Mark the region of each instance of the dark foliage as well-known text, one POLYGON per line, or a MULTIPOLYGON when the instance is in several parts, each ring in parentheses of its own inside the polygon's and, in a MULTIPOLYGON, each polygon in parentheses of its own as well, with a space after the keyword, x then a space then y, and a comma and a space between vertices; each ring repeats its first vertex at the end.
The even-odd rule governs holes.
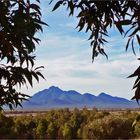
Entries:
MULTIPOLYGON (((30 3, 30 0, 1 0, 0 3, 0 107, 1 109, 3 105, 8 105, 10 109, 13 109, 13 107, 17 107, 19 104, 21 107, 21 101, 27 99, 28 96, 24 93, 18 92, 15 86, 19 86, 20 87, 23 85, 27 84, 27 80, 32 87, 33 85, 32 81, 34 77, 38 82, 40 75, 43 79, 44 78, 42 74, 40 72, 40 68, 44 68, 42 67, 34 68, 34 65, 35 57, 33 54, 36 48, 35 43, 39 43, 40 39, 35 36, 37 31, 43 31, 42 29, 42 25, 47 25, 47 24, 41 21, 41 17, 40 6, 39 8, 38 4, 32 3, 30 3)), ((39 3, 39 0, 35 0, 38 1, 35 3, 39 3)))

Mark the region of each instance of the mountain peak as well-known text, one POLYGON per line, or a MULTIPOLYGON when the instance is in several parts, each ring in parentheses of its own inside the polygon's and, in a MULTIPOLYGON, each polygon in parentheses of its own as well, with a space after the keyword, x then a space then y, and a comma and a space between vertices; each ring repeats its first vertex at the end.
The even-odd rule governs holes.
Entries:
POLYGON ((105 97, 106 96, 108 97, 111 96, 103 92, 99 94, 98 97, 105 97))
POLYGON ((53 86, 49 87, 49 90, 62 90, 58 87, 56 86, 53 86))
POLYGON ((85 93, 82 95, 91 96, 96 96, 94 95, 89 93, 85 93))
POLYGON ((49 87, 49 88, 39 92, 32 96, 33 97, 28 100, 31 102, 25 102, 24 105, 25 106, 28 108, 36 108, 34 107, 41 108, 50 108, 69 107, 78 107, 80 108, 85 106, 89 107, 110 108, 127 108, 136 107, 135 103, 132 102, 123 98, 115 97, 114 97, 103 92, 96 96, 89 93, 82 94, 74 90, 70 90, 66 91, 60 89, 59 87, 55 86, 54 86, 49 87))

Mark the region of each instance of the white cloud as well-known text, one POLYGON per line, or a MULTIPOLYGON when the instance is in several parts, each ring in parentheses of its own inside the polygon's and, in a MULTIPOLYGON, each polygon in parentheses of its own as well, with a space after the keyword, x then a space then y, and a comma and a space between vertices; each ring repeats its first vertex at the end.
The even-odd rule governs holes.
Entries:
POLYGON ((87 92, 94 93, 92 94, 98 95, 101 91, 106 92, 114 96, 118 96, 125 97, 130 99, 133 95, 131 90, 134 80, 135 79, 127 79, 126 77, 132 73, 134 71, 138 64, 138 62, 134 59, 130 61, 125 58, 125 54, 122 54, 122 57, 126 59, 119 60, 107 61, 102 59, 102 60, 95 61, 95 63, 88 62, 86 59, 82 60, 78 59, 75 54, 75 56, 70 56, 47 60, 39 60, 37 61, 37 65, 44 65, 46 68, 43 72, 46 78, 46 81, 41 80, 40 84, 35 84, 35 85, 34 89, 30 89, 30 94, 32 94, 40 90, 47 88, 52 85, 56 85, 60 87, 65 90, 74 89, 82 93, 87 92))
POLYGON ((48 21, 51 21, 53 27, 47 28, 47 33, 43 34, 41 37, 42 42, 40 46, 37 50, 37 56, 38 56, 36 65, 41 65, 45 66, 45 70, 43 70, 44 75, 47 81, 41 80, 39 84, 37 83, 33 84, 35 85, 33 89, 28 89, 27 91, 24 87, 23 89, 26 93, 31 95, 52 85, 56 85, 65 90, 74 89, 78 91, 83 93, 88 92, 92 93, 96 95, 103 91, 115 96, 119 96, 129 98, 133 96, 131 89, 132 85, 133 85, 134 79, 127 79, 126 77, 132 73, 138 66, 138 62, 131 52, 125 53, 125 49, 126 39, 122 39, 121 37, 116 34, 109 37, 108 39, 110 43, 106 44, 110 47, 106 48, 108 55, 109 53, 109 58, 108 62, 104 57, 99 56, 92 65, 91 60, 91 55, 92 49, 90 46, 90 42, 88 42, 86 37, 82 35, 77 33, 77 31, 73 32, 70 32, 69 28, 73 28, 74 23, 75 25, 75 20, 70 21, 66 22, 66 15, 61 9, 61 12, 57 11, 56 15, 53 13, 47 17, 48 21), (57 26, 60 29, 56 29, 57 26))
MULTIPOLYGON (((40 45, 37 49, 37 53, 39 57, 43 57, 45 59, 53 59, 61 57, 66 57, 72 55, 78 55, 82 53, 89 52, 89 49, 91 49, 89 45, 89 43, 85 38, 81 37, 74 36, 68 35, 57 35, 53 33, 49 33, 45 35, 44 34, 44 39, 43 37, 40 45)), ((89 58, 89 55, 88 56, 89 58)))

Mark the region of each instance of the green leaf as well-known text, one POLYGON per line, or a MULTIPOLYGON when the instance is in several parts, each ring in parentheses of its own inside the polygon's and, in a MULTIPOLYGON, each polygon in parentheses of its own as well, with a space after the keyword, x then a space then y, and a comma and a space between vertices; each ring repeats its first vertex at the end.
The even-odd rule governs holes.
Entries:
POLYGON ((140 65, 135 71, 134 73, 129 76, 128 77, 128 78, 138 76, 140 75, 140 65))
POLYGON ((124 25, 129 25, 133 22, 130 20, 122 20, 117 22, 119 22, 119 24, 124 25))
POLYGON ((40 66, 36 68, 35 67, 35 71, 39 69, 44 68, 44 66, 40 66))
POLYGON ((133 96, 131 100, 136 99, 136 100, 139 106, 140 93, 140 88, 138 87, 135 92, 135 96, 133 96))
POLYGON ((34 21, 40 24, 44 25, 49 26, 48 24, 40 20, 36 19, 34 19, 34 21))
POLYGON ((139 30, 139 28, 137 28, 128 36, 130 37, 134 36, 139 30))
POLYGON ((50 0, 49 5, 54 1, 52 0, 50 0))
POLYGON ((34 4, 30 4, 30 8, 31 8, 38 12, 39 15, 41 15, 40 8, 38 5, 34 4))
POLYGON ((115 23, 115 24, 120 33, 123 34, 124 32, 124 31, 121 24, 118 22, 115 23))
POLYGON ((45 78, 40 72, 36 72, 36 74, 43 78, 44 80, 45 78))
POLYGON ((32 72, 32 74, 37 81, 38 82, 39 82, 39 78, 37 74, 34 72, 32 72))
POLYGON ((25 39, 24 42, 26 46, 26 48, 27 48, 29 53, 33 52, 35 48, 35 45, 33 41, 28 39, 25 39))
POLYGON ((33 86, 33 84, 32 81, 33 83, 32 78, 31 72, 30 72, 26 69, 24 72, 26 78, 31 86, 32 88, 33 86))
POLYGON ((137 41, 139 44, 140 46, 140 39, 139 35, 136 35, 137 39, 137 41))
POLYGON ((132 45, 132 50, 134 54, 135 55, 136 55, 134 47, 134 38, 133 38, 131 43, 132 45))
POLYGON ((129 38, 127 42, 126 49, 127 52, 128 48, 131 38, 129 38))
POLYGON ((39 3, 40 3, 40 0, 35 0, 39 3))
POLYGON ((68 1, 68 6, 70 9, 70 11, 69 16, 74 14, 74 10, 75 6, 72 1, 68 1))
POLYGON ((137 86, 140 81, 140 76, 138 74, 138 77, 135 81, 133 88, 133 89, 137 87, 137 86))
POLYGON ((64 2, 61 0, 57 2, 54 7, 52 11, 54 11, 64 2))

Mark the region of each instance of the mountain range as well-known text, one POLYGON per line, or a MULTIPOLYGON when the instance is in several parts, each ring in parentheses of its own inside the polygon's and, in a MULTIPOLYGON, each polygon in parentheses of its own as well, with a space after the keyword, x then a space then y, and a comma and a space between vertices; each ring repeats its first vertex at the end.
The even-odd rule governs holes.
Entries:
POLYGON ((63 108, 67 107, 71 108, 76 107, 81 108, 87 106, 85 107, 91 108, 95 107, 100 108, 133 108, 138 107, 138 105, 135 101, 131 101, 124 98, 118 97, 114 97, 105 93, 101 93, 97 96, 94 95, 89 93, 81 94, 78 92, 74 90, 65 91, 55 86, 51 86, 50 88, 40 91, 32 96, 29 100, 30 101, 26 101, 22 104, 24 109, 31 109, 36 108, 40 109, 57 108, 63 108))

